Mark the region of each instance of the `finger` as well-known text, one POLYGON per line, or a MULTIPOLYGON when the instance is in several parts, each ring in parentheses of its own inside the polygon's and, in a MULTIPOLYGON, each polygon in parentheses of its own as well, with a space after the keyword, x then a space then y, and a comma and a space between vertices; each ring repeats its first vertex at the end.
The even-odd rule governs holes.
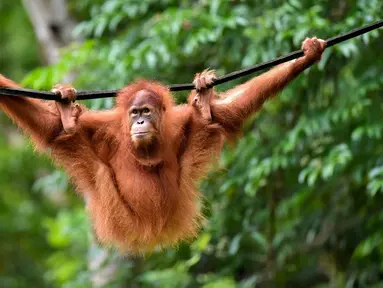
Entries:
POLYGON ((216 74, 215 70, 211 70, 210 73, 210 77, 215 80, 216 78, 216 74))
POLYGON ((201 81, 199 77, 198 79, 196 79, 197 84, 196 87, 196 88, 198 92, 201 88, 201 81))
POLYGON ((301 48, 303 51, 304 49, 307 44, 309 40, 309 39, 307 36, 302 43, 301 48))
POLYGON ((68 88, 66 89, 60 90, 62 97, 60 98, 64 99, 68 99, 70 101, 74 101, 75 97, 75 93, 74 93, 73 89, 68 88))
POLYGON ((57 95, 61 95, 61 90, 60 92, 61 85, 57 84, 56 85, 55 84, 51 90, 51 92, 57 95))
POLYGON ((59 96, 60 96, 61 99, 67 99, 68 97, 66 92, 64 91, 66 90, 56 89, 55 88, 54 93, 59 96))
POLYGON ((326 47, 327 46, 327 42, 325 40, 319 39, 318 40, 320 44, 322 49, 324 50, 326 47))
POLYGON ((193 83, 195 86, 197 85, 197 81, 200 76, 200 73, 196 73, 194 78, 193 83))
POLYGON ((73 111, 72 115, 76 117, 77 117, 82 113, 82 109, 80 105, 76 104, 73 108, 74 111, 73 111))
POLYGON ((77 91, 73 88, 68 88, 66 91, 68 92, 68 96, 67 97, 71 100, 69 101, 75 102, 75 101, 77 97, 77 91))
POLYGON ((195 89, 198 90, 198 78, 195 78, 195 80, 193 82, 195 89))
POLYGON ((213 84, 216 79, 216 75, 214 70, 209 70, 208 79, 207 84, 209 85, 213 84))
POLYGON ((61 84, 56 84, 54 85, 52 91, 53 89, 57 90, 63 87, 62 86, 61 84))
POLYGON ((201 80, 201 88, 206 88, 206 77, 202 77, 201 80))

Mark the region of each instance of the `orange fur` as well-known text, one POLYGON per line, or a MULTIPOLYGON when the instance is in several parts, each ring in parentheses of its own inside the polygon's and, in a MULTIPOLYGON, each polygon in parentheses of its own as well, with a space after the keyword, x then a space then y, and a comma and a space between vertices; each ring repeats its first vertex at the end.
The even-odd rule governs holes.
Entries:
MULTIPOLYGON (((225 93, 221 96, 215 94, 213 90, 207 90, 199 97, 209 97, 211 108, 212 120, 201 117, 201 112, 191 104, 175 106, 168 89, 158 83, 142 80, 126 87, 118 94, 116 109, 98 112, 88 111, 83 107, 74 130, 67 134, 63 129, 57 109, 45 102, 32 99, 0 96, 0 106, 33 140, 39 147, 51 149, 53 158, 66 169, 77 187, 77 191, 83 195, 98 239, 104 244, 117 246, 121 251, 136 254, 151 250, 156 247, 174 245, 183 240, 192 238, 197 234, 202 216, 198 208, 200 194, 196 188, 196 181, 206 174, 207 165, 220 153, 225 136, 231 137, 237 133, 246 119, 261 107, 265 100, 273 96, 302 71, 315 61, 312 52, 310 57, 303 57, 292 63, 284 64, 225 93), (142 90, 150 91, 159 112, 159 144, 155 151, 150 151, 150 158, 138 154, 131 142, 126 112, 137 92, 142 90)), ((0 75, 0 87, 18 87, 15 83, 0 75)), ((188 99, 194 99, 193 93, 188 99)))
MULTIPOLYGON (((220 128, 205 122, 191 106, 185 105, 175 106, 167 88, 156 83, 142 80, 124 88, 117 97, 117 108, 109 111, 93 112, 85 109, 78 119, 76 129, 73 133, 67 134, 63 131, 59 116, 39 118, 37 112, 25 121, 22 114, 28 114, 28 110, 21 112, 24 106, 36 105, 37 110, 48 109, 47 102, 24 98, 18 98, 21 102, 12 103, 8 97, 0 97, 0 105, 26 132, 33 131, 32 138, 35 142, 41 143, 44 148, 49 147, 56 162, 64 167, 77 187, 77 191, 83 195, 87 203, 87 209, 93 222, 95 232, 99 241, 106 245, 117 246, 120 251, 136 254, 151 250, 157 247, 176 245, 180 240, 192 239, 198 231, 202 217, 198 204, 200 200, 200 194, 195 187, 195 181, 205 173, 206 164, 211 162, 213 155, 218 153, 222 146, 223 140, 220 128), (125 112, 135 94, 141 90, 149 90, 158 98, 162 111, 160 130, 160 146, 155 161, 149 162, 136 156, 132 145, 129 141, 129 128, 124 120, 125 112), (62 131, 52 138, 46 138, 43 132, 51 128, 62 131), (43 127, 37 129, 37 122, 43 127)), ((0 86, 8 86, 8 79, 0 78, 0 86)))

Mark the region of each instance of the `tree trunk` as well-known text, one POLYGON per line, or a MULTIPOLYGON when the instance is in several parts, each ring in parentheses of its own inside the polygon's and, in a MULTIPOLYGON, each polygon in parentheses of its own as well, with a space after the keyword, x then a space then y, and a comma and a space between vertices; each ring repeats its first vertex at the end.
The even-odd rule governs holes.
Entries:
POLYGON ((44 63, 49 65, 57 62, 60 58, 59 49, 67 45, 74 40, 71 35, 71 33, 76 24, 69 16, 66 8, 67 4, 65 0, 23 0, 24 7, 28 13, 30 19, 33 26, 40 45, 41 53, 44 63))

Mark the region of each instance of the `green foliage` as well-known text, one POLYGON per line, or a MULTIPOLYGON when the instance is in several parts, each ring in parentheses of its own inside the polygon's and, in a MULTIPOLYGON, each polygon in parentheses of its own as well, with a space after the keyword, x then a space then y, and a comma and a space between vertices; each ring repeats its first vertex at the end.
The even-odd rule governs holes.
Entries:
POLYGON ((32 27, 30 26, 29 21, 25 12, 22 8, 21 0, 17 0, 15 1, 1 1, 0 6, 0 42, 1 46, 0 51, 0 66, 1 72, 14 79, 20 80, 26 73, 39 64, 38 59, 38 48, 35 44, 35 38, 32 27))
MULTIPOLYGON (((199 187, 206 196, 205 211, 207 219, 202 232, 192 243, 154 253, 142 259, 118 259, 113 252, 108 260, 119 264, 105 286, 154 287, 250 287, 267 285, 274 287, 377 287, 382 284, 383 235, 380 228, 383 218, 380 204, 383 199, 383 172, 382 117, 383 67, 379 62, 383 40, 381 31, 375 31, 328 49, 319 65, 309 69, 246 124, 243 138, 224 150, 217 167, 199 187)), ((148 78, 168 83, 191 82, 193 75, 207 67, 216 69, 220 75, 297 50, 305 36, 315 35, 325 39, 377 20, 383 10, 383 2, 378 0, 330 1, 189 1, 155 0, 128 1, 116 0, 96 1, 70 1, 71 12, 81 21, 74 32, 85 40, 64 49, 62 59, 57 65, 35 69, 24 79, 24 83, 33 88, 48 89, 68 72, 75 72, 77 89, 117 89, 138 78, 148 78)), ((13 240, 21 226, 30 235, 39 234, 24 241, 36 256, 32 262, 45 257, 46 261, 21 276, 27 278, 44 271, 43 281, 53 286, 82 287, 91 286, 90 279, 102 271, 88 269, 88 223, 76 200, 69 195, 64 202, 51 200, 64 196, 56 191, 68 190, 66 178, 59 171, 41 175, 22 166, 50 167, 45 160, 32 155, 30 150, 20 154, 20 148, 8 147, 4 139, 0 146, 0 183, 2 202, 0 232, 9 239, 3 259, 21 259, 18 264, 28 268, 28 249, 22 246, 19 252, 13 240), (49 209, 43 202, 48 201, 61 209, 49 209), (14 176, 21 180, 20 184, 13 183, 14 176), (38 197, 42 204, 28 198, 38 197), (37 229, 33 221, 42 222, 37 229), (39 193, 31 191, 32 185, 39 193)), ((89 105, 95 109, 112 107, 113 99, 91 101, 89 105)), ((17 271, 4 261, 0 267, 0 276, 2 271, 17 271)), ((223 91, 244 80, 219 86, 223 91)), ((103 255, 104 250, 94 250, 90 258, 103 255)), ((12 286, 16 274, 10 273, 6 280, 12 286)), ((186 93, 177 93, 177 102, 184 101, 186 93)))

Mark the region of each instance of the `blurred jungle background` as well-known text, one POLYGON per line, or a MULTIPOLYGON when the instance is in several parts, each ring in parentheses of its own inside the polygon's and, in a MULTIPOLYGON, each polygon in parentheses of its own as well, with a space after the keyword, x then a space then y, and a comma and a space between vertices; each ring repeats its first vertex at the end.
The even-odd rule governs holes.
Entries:
MULTIPOLYGON (((144 258, 124 258, 95 244, 82 200, 77 197, 64 172, 54 168, 47 156, 34 154, 33 147, 4 114, 0 112, 0 287, 221 287, 383 287, 383 55, 383 35, 381 29, 328 49, 321 62, 304 73, 246 124, 243 137, 233 146, 226 147, 216 169, 199 185, 204 195, 206 221, 198 238, 189 244, 148 255, 144 258)), ((137 78, 150 78, 169 84, 191 82, 194 74, 208 67, 217 69, 219 75, 271 59, 298 49, 305 36, 317 36, 325 39, 376 21, 383 16, 383 2, 379 0, 334 1, 292 0, 237 1, 203 0, 188 1, 158 0, 0 0, 0 72, 30 88, 48 90, 56 83, 72 82, 78 90, 95 89, 118 89, 137 78)), ((88 101, 87 105, 94 109, 110 108, 114 99, 88 101)), ((242 79, 217 87, 222 91, 247 79, 242 79)), ((185 101, 186 93, 175 93, 178 103, 185 101)))

